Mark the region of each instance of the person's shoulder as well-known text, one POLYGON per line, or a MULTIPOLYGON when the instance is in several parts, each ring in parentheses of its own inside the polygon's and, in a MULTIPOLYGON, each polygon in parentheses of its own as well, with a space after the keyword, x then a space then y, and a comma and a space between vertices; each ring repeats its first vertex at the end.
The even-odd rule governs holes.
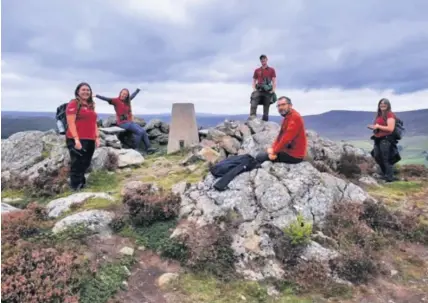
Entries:
POLYGON ((77 106, 78 102, 76 99, 72 99, 68 102, 67 107, 77 106))
POLYGON ((290 110, 292 111, 292 116, 297 119, 303 119, 300 113, 294 109, 290 110))
POLYGON ((396 117, 395 113, 394 113, 390 111, 389 113, 388 111, 387 118, 390 119, 391 118, 396 119, 396 117))

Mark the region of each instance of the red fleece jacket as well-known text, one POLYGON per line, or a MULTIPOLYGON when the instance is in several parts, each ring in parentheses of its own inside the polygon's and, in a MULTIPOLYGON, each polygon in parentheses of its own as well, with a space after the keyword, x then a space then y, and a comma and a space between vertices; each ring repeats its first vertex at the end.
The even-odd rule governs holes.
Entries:
POLYGON ((303 119, 299 113, 292 108, 291 111, 284 117, 279 134, 272 146, 274 154, 278 154, 280 152, 284 152, 291 156, 295 158, 303 159, 306 155, 307 144, 306 131, 305 133, 304 123, 303 119))

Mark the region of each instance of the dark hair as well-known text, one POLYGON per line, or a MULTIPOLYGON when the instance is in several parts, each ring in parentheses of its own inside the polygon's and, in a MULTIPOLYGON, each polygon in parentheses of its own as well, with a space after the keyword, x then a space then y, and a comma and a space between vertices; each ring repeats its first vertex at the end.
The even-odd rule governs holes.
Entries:
POLYGON ((284 100, 286 100, 287 104, 293 105, 292 104, 292 103, 291 99, 285 96, 280 96, 282 97, 279 97, 277 101, 284 100))
POLYGON ((267 56, 263 54, 259 57, 260 60, 265 59, 267 59, 267 56))
POLYGON ((90 91, 90 95, 87 102, 89 107, 92 109, 94 108, 94 102, 92 98, 92 90, 89 84, 85 82, 82 82, 78 84, 75 90, 75 97, 78 103, 82 102, 81 101, 80 98, 78 94, 79 91, 82 86, 86 86, 88 87, 90 91))
POLYGON ((126 90, 128 94, 125 100, 123 100, 125 104, 129 105, 130 103, 130 93, 128 89, 127 88, 123 88, 123 90, 122 88, 119 94, 119 96, 120 98, 120 93, 121 95, 122 91, 126 90))
POLYGON ((382 98, 378 103, 377 109, 377 113, 376 118, 380 117, 382 116, 386 121, 387 117, 387 114, 392 111, 391 106, 391 105, 390 101, 386 98, 382 98), (380 105, 382 102, 386 104, 387 105, 387 109, 385 114, 383 114, 380 108, 380 105))

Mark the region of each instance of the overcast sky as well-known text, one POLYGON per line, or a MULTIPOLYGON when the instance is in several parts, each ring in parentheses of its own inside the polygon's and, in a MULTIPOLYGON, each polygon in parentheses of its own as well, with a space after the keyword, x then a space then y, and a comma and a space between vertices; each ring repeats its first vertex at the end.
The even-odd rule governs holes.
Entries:
MULTIPOLYGON (((94 92, 106 96, 117 96, 121 88, 128 87, 132 91, 138 87, 143 90, 133 102, 134 113, 169 113, 173 102, 194 102, 197 112, 214 113, 248 113, 253 71, 259 66, 259 54, 267 54, 270 66, 276 68, 278 85, 277 94, 291 97, 297 110, 304 114, 314 114, 336 109, 375 111, 378 100, 382 97, 390 98, 394 111, 428 108, 428 1, 424 0, 366 0, 354 1, 332 0, 267 0, 263 1, 249 0, 59 0, 3 0, 1 10, 2 34, 2 110, 54 111, 58 105, 71 99, 77 84, 82 81, 90 83, 94 92)), ((98 112, 112 113, 114 109, 99 99, 97 103, 98 112)))

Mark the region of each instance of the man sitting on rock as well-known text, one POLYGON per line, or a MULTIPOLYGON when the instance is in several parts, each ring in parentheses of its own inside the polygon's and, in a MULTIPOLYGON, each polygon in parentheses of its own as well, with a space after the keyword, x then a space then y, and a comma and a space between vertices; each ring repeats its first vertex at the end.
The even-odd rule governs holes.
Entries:
POLYGON ((250 119, 254 119, 256 117, 258 105, 263 105, 263 120, 268 122, 269 111, 270 105, 276 101, 276 96, 275 92, 276 86, 276 73, 274 68, 268 66, 267 63, 268 60, 266 55, 261 55, 260 57, 261 67, 256 69, 254 72, 252 85, 253 91, 251 97, 250 119))
POLYGON ((303 118, 301 116, 297 111, 292 108, 292 101, 287 97, 283 96, 278 99, 277 107, 280 114, 284 117, 279 134, 272 146, 273 147, 268 148, 266 152, 259 153, 255 158, 261 163, 270 160, 269 161, 296 164, 302 162, 306 155, 307 141, 303 118))

